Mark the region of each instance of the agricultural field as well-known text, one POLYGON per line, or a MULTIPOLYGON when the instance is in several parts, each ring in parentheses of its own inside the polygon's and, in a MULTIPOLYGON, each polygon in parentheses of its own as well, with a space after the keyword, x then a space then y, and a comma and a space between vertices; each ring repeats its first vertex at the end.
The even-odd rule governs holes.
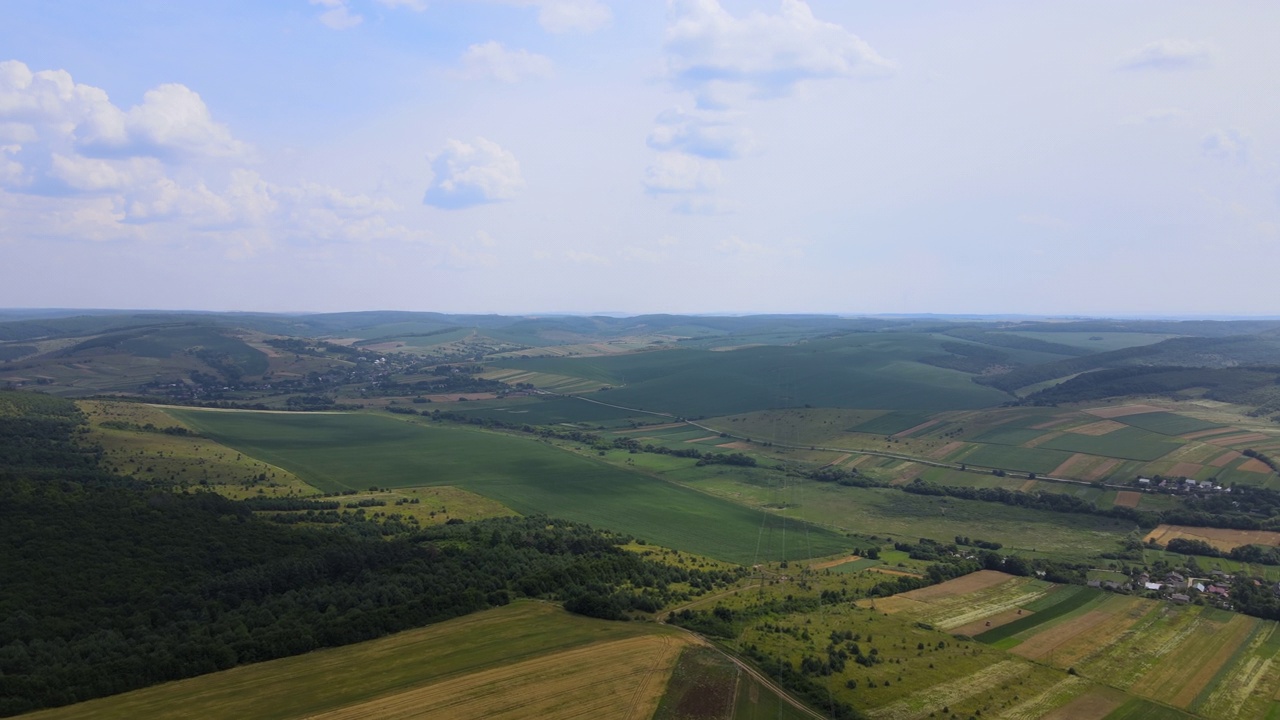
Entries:
POLYGON ((875 601, 877 609, 910 620, 925 621, 1025 659, 1063 670, 1137 698, 1127 699, 1113 693, 1108 711, 1095 717, 1178 717, 1184 713, 1216 719, 1263 717, 1280 710, 1274 699, 1280 688, 1280 627, 1277 623, 1197 605, 1181 605, 1131 596, 1110 594, 1077 586, 1057 586, 1025 578, 1008 578, 1002 582, 968 576, 936 586, 875 601))
POLYGON ((694 642, 691 636, 657 624, 609 622, 571 615, 555 605, 526 601, 376 640, 248 666, 29 715, 33 720, 124 719, 171 718, 179 707, 184 717, 247 717, 286 720, 297 718, 509 718, 648 717, 656 708, 682 649, 694 642))
POLYGON ((1280 547, 1280 532, 1260 530, 1240 530, 1220 528, 1190 527, 1163 524, 1150 531, 1144 538, 1144 542, 1155 542, 1165 546, 1171 540, 1178 538, 1203 541, 1225 552, 1242 545, 1255 544, 1273 547, 1280 547))
POLYGON ((749 565, 759 558, 825 556, 848 549, 847 539, 833 531, 712 496, 646 474, 560 449, 535 439, 369 414, 284 414, 187 410, 173 412, 188 425, 245 454, 287 469, 323 491, 411 488, 448 485, 481 495, 521 514, 546 514, 634 535, 664 546, 749 565), (768 540, 789 528, 806 534, 807 544, 786 551, 780 540, 771 545, 768 540))

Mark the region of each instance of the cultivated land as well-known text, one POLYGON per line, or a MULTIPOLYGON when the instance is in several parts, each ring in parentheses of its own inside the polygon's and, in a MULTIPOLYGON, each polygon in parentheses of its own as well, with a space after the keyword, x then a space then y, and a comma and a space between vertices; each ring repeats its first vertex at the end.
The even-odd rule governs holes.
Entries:
POLYGON ((286 720, 310 717, 339 718, 374 717, 488 718, 493 717, 614 718, 648 717, 656 706, 681 649, 693 641, 690 636, 662 626, 643 623, 612 623, 569 614, 554 605, 523 601, 509 606, 359 644, 248 666, 28 716, 41 720, 185 717, 245 717, 286 720))
MULTIPOLYGON (((567 452, 535 440, 451 426, 431 425, 366 414, 281 414, 182 410, 174 412, 189 424, 226 445, 290 470, 322 490, 417 487, 450 485, 485 496, 521 514, 543 513, 635 535, 658 544, 741 563, 784 557, 781 543, 761 544, 787 521, 784 516, 755 510, 635 471, 567 452)), ((789 557, 825 556, 849 548, 847 540, 828 530, 791 521, 792 531, 807 531, 808 544, 792 547, 789 557)))

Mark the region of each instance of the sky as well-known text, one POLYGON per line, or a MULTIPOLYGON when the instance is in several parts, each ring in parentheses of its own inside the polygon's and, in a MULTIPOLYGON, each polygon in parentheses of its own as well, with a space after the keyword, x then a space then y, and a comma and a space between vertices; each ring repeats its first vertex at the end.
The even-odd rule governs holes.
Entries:
POLYGON ((1280 315, 1280 42, 1280 2, 1088 1, 1071 2, 779 0, 229 0, 219 2, 6 0, 0 7, 0 306, 266 311, 416 310, 475 313, 1011 313, 1061 315, 1280 315))

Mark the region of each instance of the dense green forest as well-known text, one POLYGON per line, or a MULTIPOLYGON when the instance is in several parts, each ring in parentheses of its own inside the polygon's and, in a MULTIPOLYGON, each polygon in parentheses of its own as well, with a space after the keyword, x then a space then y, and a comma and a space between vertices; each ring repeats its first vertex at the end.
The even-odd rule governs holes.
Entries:
POLYGON ((4 392, 0 394, 0 571, 5 583, 0 604, 0 715, 69 703, 235 666, 363 640, 505 603, 521 596, 563 600, 570 610, 619 620, 632 610, 653 611, 667 603, 735 579, 731 573, 685 569, 657 563, 618 548, 630 539, 546 517, 512 518, 444 525, 387 537, 373 522, 348 522, 321 529, 280 525, 253 515, 254 506, 208 493, 180 494, 141 485, 98 469, 96 451, 77 438, 83 421, 72 402, 37 395, 4 392))

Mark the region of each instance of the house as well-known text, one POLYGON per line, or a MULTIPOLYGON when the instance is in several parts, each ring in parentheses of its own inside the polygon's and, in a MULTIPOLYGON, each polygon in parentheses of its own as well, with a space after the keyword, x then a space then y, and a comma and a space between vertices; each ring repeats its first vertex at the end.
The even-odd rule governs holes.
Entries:
POLYGON ((1088 587, 1095 588, 1101 588, 1101 580, 1089 580, 1087 583, 1088 587))
POLYGON ((1213 482, 1208 480, 1200 482, 1199 487, 1202 489, 1212 489, 1214 486, 1213 482))
POLYGON ((1186 478, 1183 483, 1189 487, 1195 487, 1198 482, 1191 478, 1186 478))
POLYGON ((1190 598, 1188 595, 1180 593, 1175 593, 1170 596, 1171 600, 1176 603, 1185 604, 1190 602, 1190 598))
POLYGON ((1151 483, 1151 479, 1139 477, 1137 481, 1139 485, 1144 486, 1149 486, 1151 483))
POLYGON ((1145 582, 1144 586, 1146 590, 1155 591, 1159 591, 1163 586, 1162 584, 1153 582, 1145 582))
POLYGON ((1224 598, 1229 597, 1229 592, 1227 588, 1217 585, 1210 585, 1206 591, 1207 593, 1219 596, 1224 598))

